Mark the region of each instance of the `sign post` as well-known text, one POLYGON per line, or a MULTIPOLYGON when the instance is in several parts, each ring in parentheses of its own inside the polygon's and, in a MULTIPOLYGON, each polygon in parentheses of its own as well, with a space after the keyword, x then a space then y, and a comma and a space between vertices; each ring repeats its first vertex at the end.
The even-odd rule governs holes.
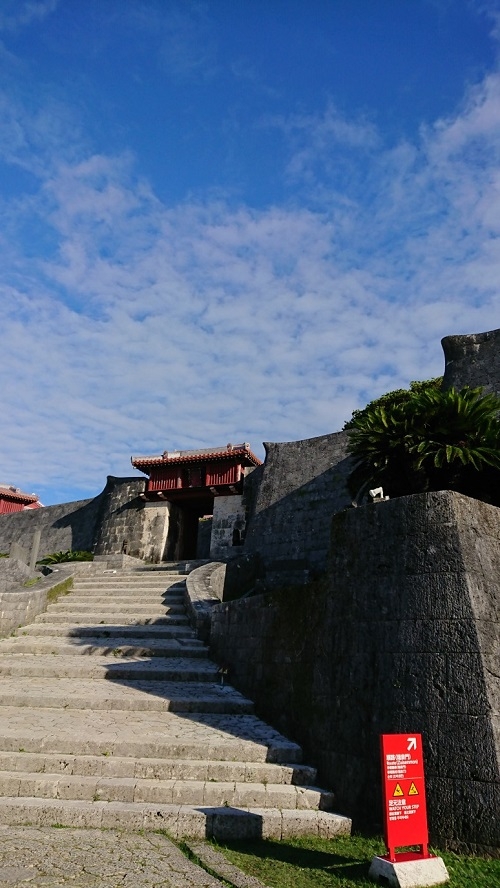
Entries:
POLYGON ((391 734, 381 735, 381 753, 384 831, 387 854, 372 861, 369 875, 378 880, 382 876, 386 884, 399 886, 398 871, 405 871, 404 885, 433 885, 444 884, 449 878, 442 859, 429 854, 427 814, 422 743, 421 734, 391 734), (414 879, 408 880, 410 873, 414 873, 414 879))
POLYGON ((384 806, 384 831, 388 857, 392 862, 396 861, 396 848, 400 847, 419 846, 420 850, 416 855, 421 858, 428 858, 428 833, 424 773, 421 735, 392 734, 381 736, 382 779, 384 806))

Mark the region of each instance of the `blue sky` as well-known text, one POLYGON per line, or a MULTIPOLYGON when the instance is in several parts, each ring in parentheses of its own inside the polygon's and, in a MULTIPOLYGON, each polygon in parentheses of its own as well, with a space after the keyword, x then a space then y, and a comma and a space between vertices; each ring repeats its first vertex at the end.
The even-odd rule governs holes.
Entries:
POLYGON ((133 0, 0 0, 0 257, 2 434, 0 444, 0 480, 38 493, 46 504, 96 495, 109 475, 131 475, 130 456, 245 440, 262 456, 261 442, 293 440, 337 431, 353 410, 383 392, 443 372, 441 336, 500 327, 500 0, 133 0))

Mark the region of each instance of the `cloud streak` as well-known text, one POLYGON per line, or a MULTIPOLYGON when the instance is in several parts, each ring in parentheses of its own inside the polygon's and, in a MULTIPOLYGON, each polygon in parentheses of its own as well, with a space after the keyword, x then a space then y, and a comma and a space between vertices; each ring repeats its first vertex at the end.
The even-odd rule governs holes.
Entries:
POLYGON ((49 105, 30 112, 21 101, 4 96, 2 112, 13 136, 0 143, 3 162, 24 167, 37 181, 21 198, 4 200, 8 221, 2 235, 2 358, 0 376, 8 434, 1 436, 1 479, 38 491, 45 502, 97 493, 108 473, 128 475, 130 454, 238 440, 262 441, 299 439, 339 429, 355 407, 387 389, 442 372, 443 362, 439 341, 444 334, 487 330, 499 324, 500 76, 494 72, 471 90, 456 115, 422 131, 418 141, 388 147, 372 123, 341 118, 330 103, 319 116, 306 115, 278 121, 289 149, 282 171, 284 185, 293 179, 296 198, 259 209, 220 198, 165 204, 139 174, 133 153, 92 153, 68 123, 72 116, 62 109, 54 126, 49 105))
POLYGON ((4 4, 4 8, 0 13, 0 31, 16 31, 22 28, 39 22, 56 10, 59 0, 5 0, 4 4))

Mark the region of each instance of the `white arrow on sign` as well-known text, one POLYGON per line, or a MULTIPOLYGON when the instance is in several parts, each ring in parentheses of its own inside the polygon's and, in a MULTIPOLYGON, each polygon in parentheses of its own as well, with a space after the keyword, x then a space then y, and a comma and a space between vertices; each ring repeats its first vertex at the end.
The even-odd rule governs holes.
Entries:
POLYGON ((408 739, 407 737, 408 744, 408 748, 407 746, 408 751, 415 750, 416 750, 417 746, 417 741, 415 737, 409 737, 408 739))

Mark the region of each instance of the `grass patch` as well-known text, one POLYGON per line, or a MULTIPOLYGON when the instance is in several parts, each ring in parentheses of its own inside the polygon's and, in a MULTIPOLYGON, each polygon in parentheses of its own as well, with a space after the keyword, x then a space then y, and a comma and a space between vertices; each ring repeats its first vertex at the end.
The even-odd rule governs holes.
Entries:
POLYGON ((68 594, 72 590, 73 580, 72 576, 54 586, 47 592, 47 604, 51 603, 57 600, 60 596, 68 594))
POLYGON ((33 586, 39 582, 42 578, 40 577, 34 577, 25 581, 23 584, 24 587, 29 587, 33 586))
MULTIPOLYGON (((368 877, 368 869, 373 856, 384 853, 384 845, 380 839, 353 836, 334 839, 300 838, 283 841, 243 841, 215 845, 217 849, 223 852, 229 861, 248 874, 257 877, 270 888, 364 888, 373 888, 374 884, 368 877)), ((444 859, 450 876, 449 888, 491 888, 500 884, 500 862, 496 860, 466 857, 451 853, 433 851, 444 859)))

